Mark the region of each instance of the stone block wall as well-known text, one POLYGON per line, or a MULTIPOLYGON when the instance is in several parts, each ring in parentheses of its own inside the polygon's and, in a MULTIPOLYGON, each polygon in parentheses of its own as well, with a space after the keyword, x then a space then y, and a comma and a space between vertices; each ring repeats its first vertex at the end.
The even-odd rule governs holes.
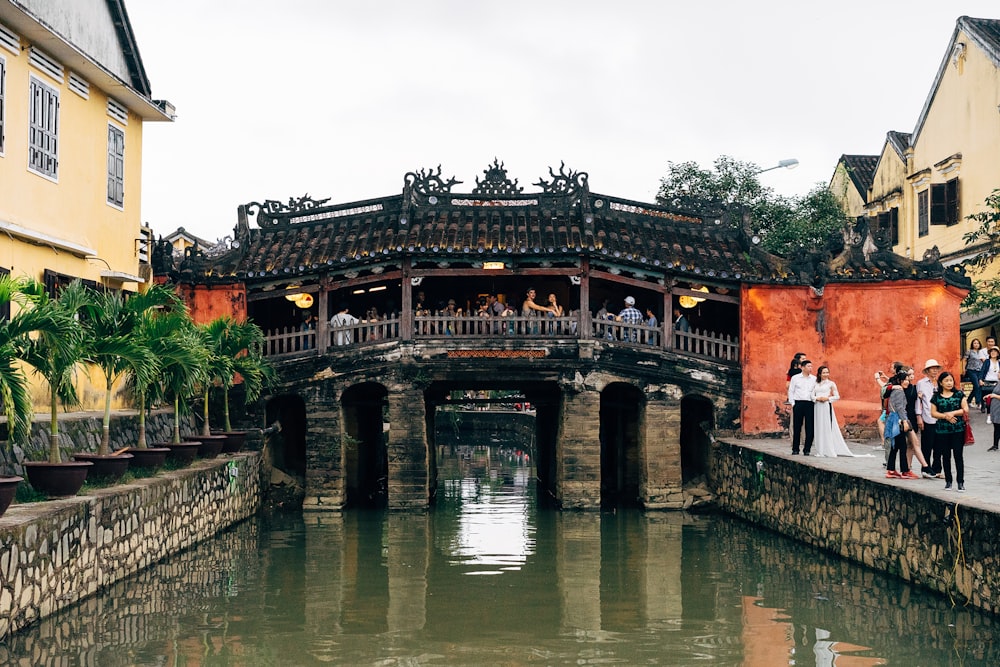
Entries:
POLYGON ((166 557, 183 550, 254 514, 261 504, 261 454, 246 453, 223 458, 198 461, 190 467, 60 500, 12 505, 0 520, 0 639, 64 607, 70 606, 102 589, 166 557))
POLYGON ((720 508, 753 523, 929 589, 951 596, 959 604, 967 603, 991 613, 1000 613, 1000 557, 995 547, 1000 537, 1000 516, 989 511, 912 492, 904 488, 800 464, 738 445, 720 441, 714 448, 708 475, 720 508))
MULTIPOLYGON (((64 413, 59 415, 59 438, 61 455, 64 461, 69 461, 74 453, 97 453, 101 438, 103 414, 94 412, 64 413)), ((8 453, 5 447, 0 447, 0 465, 0 469, 24 477, 23 461, 47 461, 49 446, 50 424, 47 418, 33 422, 30 438, 24 447, 13 445, 8 453)), ((123 448, 136 446, 139 432, 138 417, 135 413, 117 413, 112 416, 110 435, 110 448, 112 452, 123 448)), ((174 418, 172 412, 160 410, 149 415, 146 420, 147 442, 151 447, 154 443, 169 441, 173 439, 174 418)), ((181 415, 180 420, 180 429, 182 436, 196 434, 193 415, 181 415)))

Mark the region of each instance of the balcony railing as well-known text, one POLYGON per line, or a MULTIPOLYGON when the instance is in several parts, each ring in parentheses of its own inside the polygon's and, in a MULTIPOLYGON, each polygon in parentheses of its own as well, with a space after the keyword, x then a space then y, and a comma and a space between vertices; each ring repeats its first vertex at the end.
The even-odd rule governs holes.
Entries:
MULTIPOLYGON (((414 316, 412 339, 417 340, 446 339, 479 340, 594 339, 625 346, 647 349, 666 349, 678 354, 734 363, 739 360, 739 338, 698 329, 687 332, 667 330, 670 336, 664 337, 664 328, 597 318, 589 315, 582 322, 589 323, 583 336, 579 335, 581 319, 576 316, 552 317, 496 317, 429 315, 414 316)), ((269 357, 281 357, 332 352, 339 348, 374 345, 382 342, 402 340, 401 318, 396 317, 356 323, 341 327, 325 326, 318 330, 302 330, 291 327, 265 332, 264 354, 269 357)))

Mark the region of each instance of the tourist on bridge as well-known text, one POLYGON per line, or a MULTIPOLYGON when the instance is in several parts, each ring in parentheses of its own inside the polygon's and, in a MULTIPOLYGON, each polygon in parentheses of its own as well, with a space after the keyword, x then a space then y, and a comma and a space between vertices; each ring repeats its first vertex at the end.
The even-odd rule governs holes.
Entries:
POLYGON ((311 310, 304 310, 300 330, 306 334, 302 338, 302 349, 306 350, 310 349, 310 332, 316 328, 316 322, 311 310))
MULTIPOLYGON (((521 317, 530 318, 541 317, 543 313, 553 313, 550 307, 541 306, 535 303, 536 293, 535 289, 529 288, 526 293, 526 297, 522 305, 521 317)), ((535 334, 539 334, 539 328, 537 324, 530 325, 530 330, 526 330, 525 333, 535 334)))
POLYGON ((886 386, 887 394, 886 414, 894 413, 898 419, 899 433, 890 440, 886 432, 886 442, 889 450, 886 477, 909 479, 917 476, 910 474, 907 451, 908 435, 913 428, 907 410, 907 403, 906 390, 910 385, 913 374, 912 369, 903 366, 886 386), (899 461, 899 472, 895 471, 897 457, 899 461))
POLYGON ((816 384, 816 378, 812 373, 812 362, 808 360, 803 360, 800 366, 801 372, 791 378, 788 389, 788 400, 792 405, 792 455, 800 455, 800 438, 803 427, 805 428, 805 439, 801 450, 808 456, 811 452, 814 436, 814 405, 812 395, 813 390, 816 384))
MULTIPOLYGON (((643 320, 641 312, 635 308, 635 298, 631 296, 627 296, 624 301, 627 306, 616 316, 616 321, 629 325, 633 325, 642 324, 643 320)), ((633 327, 632 329, 622 332, 621 337, 622 341, 629 341, 636 342, 637 338, 636 331, 633 327)))
POLYGON ((970 403, 970 407, 983 407, 983 393, 980 383, 980 372, 984 362, 988 356, 987 350, 984 349, 981 342, 977 337, 970 342, 970 346, 965 355, 965 376, 972 385, 973 389, 970 403))
MULTIPOLYGON (((991 393, 1000 381, 1000 349, 994 345, 988 348, 988 359, 984 361, 983 365, 980 371, 980 382, 983 393, 991 393)), ((986 412, 986 406, 981 404, 981 411, 986 412)))
POLYGON ((955 458, 955 479, 958 491, 964 492, 964 461, 965 427, 968 416, 968 404, 963 392, 955 387, 955 377, 950 372, 943 372, 939 375, 937 384, 938 390, 931 400, 932 408, 932 416, 938 420, 936 428, 936 439, 941 450, 947 491, 952 489, 952 480, 951 459, 955 458))
POLYGON ((941 453, 935 442, 936 424, 937 420, 932 416, 930 400, 936 390, 937 379, 942 369, 940 364, 934 359, 929 359, 925 362, 924 375, 917 383, 918 399, 916 417, 916 426, 920 436, 920 444, 923 457, 930 462, 930 466, 925 466, 922 470, 923 478, 943 478, 941 463, 941 453))
POLYGON ((819 457, 858 456, 851 452, 844 439, 837 421, 833 403, 841 398, 836 383, 832 381, 829 368, 821 365, 817 373, 817 381, 813 389, 812 395, 814 403, 814 434, 815 450, 814 455, 819 457))
POLYGON ((997 385, 986 399, 989 412, 989 422, 992 422, 993 428, 993 445, 986 451, 998 451, 998 444, 1000 444, 1000 385, 997 385))
POLYGON ((350 345, 353 341, 353 330, 350 328, 359 323, 359 319, 348 313, 350 307, 346 302, 340 304, 339 311, 330 319, 330 324, 334 329, 334 341, 336 346, 350 345))

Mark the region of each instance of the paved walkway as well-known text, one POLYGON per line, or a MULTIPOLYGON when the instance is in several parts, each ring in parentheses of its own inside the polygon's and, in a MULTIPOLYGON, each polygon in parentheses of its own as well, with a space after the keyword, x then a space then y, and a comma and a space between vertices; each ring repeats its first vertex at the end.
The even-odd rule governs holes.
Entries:
MULTIPOLYGON (((986 423, 986 415, 973 409, 971 417, 976 444, 964 447, 966 493, 943 489, 946 482, 942 479, 885 479, 884 453, 878 440, 861 442, 848 440, 847 444, 854 454, 872 454, 872 457, 838 457, 792 456, 790 436, 780 439, 745 439, 721 438, 726 442, 773 455, 790 459, 802 464, 876 481, 949 501, 1000 513, 1000 452, 986 451, 992 444, 993 426, 986 423)), ((954 461, 951 468, 954 476, 954 461)))

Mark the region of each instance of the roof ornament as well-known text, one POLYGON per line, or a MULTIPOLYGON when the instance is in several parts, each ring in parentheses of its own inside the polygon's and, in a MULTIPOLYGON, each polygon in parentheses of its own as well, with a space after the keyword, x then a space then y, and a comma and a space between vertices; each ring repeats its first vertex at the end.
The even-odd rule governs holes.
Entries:
POLYGON ((476 187, 472 189, 472 194, 493 196, 514 195, 523 193, 523 187, 518 186, 518 179, 511 181, 508 177, 504 164, 495 157, 493 163, 483 170, 485 178, 481 180, 476 176, 476 187))
POLYGON ((589 176, 586 172, 576 172, 571 169, 566 170, 564 161, 561 161, 558 174, 549 166, 549 174, 552 180, 548 181, 541 177, 538 182, 532 184, 542 188, 543 192, 547 194, 574 194, 580 192, 589 192, 588 180, 589 176))
POLYGON ((307 194, 297 198, 290 197, 286 205, 276 200, 265 200, 263 204, 256 202, 248 203, 245 207, 247 214, 256 216, 256 223, 260 229, 287 225, 293 215, 318 208, 329 202, 330 198, 314 200, 307 194))
POLYGON ((404 175, 404 192, 409 191, 417 194, 426 195, 451 193, 452 186, 463 183, 454 177, 444 181, 441 177, 441 165, 439 164, 436 170, 432 169, 421 169, 415 172, 409 172, 404 175))

